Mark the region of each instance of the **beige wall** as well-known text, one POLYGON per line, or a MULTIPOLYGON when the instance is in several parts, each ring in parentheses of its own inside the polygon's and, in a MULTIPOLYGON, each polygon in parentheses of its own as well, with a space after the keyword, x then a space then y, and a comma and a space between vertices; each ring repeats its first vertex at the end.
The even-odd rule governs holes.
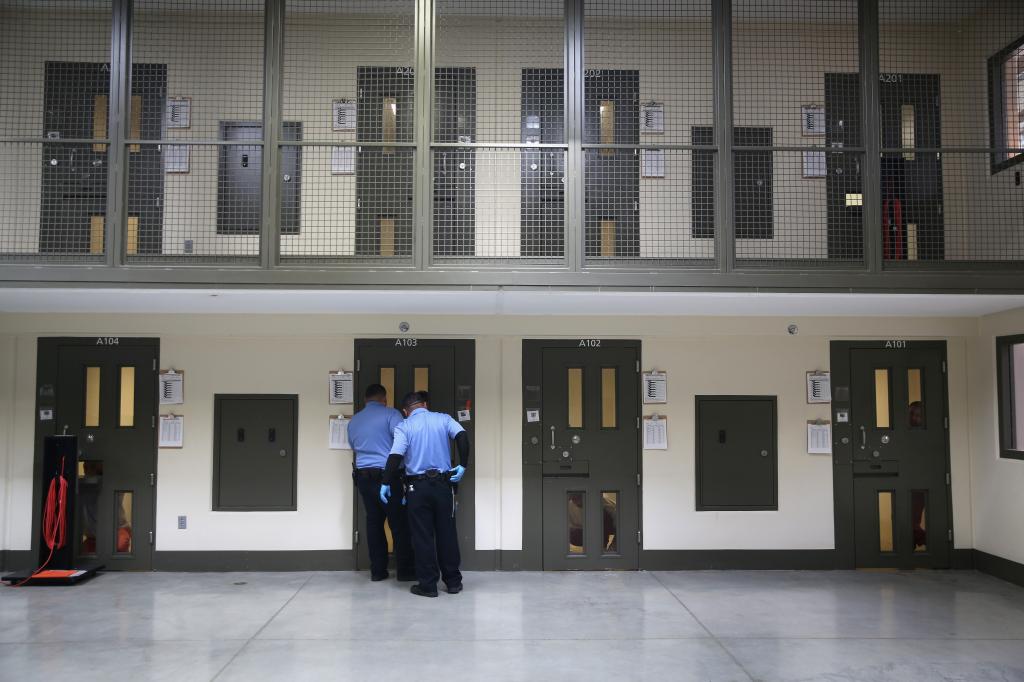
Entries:
MULTIPOLYGON (((289 14, 285 68, 284 118, 304 123, 305 139, 325 142, 325 147, 307 148, 303 156, 302 233, 281 238, 283 255, 354 253, 355 177, 330 174, 330 144, 354 141, 353 133, 331 132, 328 124, 333 98, 356 98, 355 66, 412 64, 410 18, 402 15, 325 15, 289 14)), ((169 65, 168 94, 193 97, 193 128, 167 131, 172 139, 208 139, 216 135, 219 120, 259 120, 261 101, 261 18, 253 15, 142 13, 136 27, 136 61, 169 65)), ((734 39, 736 122, 741 125, 772 125, 777 145, 808 144, 798 133, 800 105, 824 102, 824 72, 857 70, 855 24, 834 22, 766 24, 756 19, 737 23, 734 39)), ((709 23, 693 20, 592 19, 587 21, 588 68, 638 69, 641 73, 640 99, 665 102, 667 135, 644 135, 642 142, 689 143, 691 126, 710 124, 711 103, 709 23)), ((1024 6, 998 3, 957 27, 907 22, 896 31, 882 25, 883 70, 941 74, 944 144, 988 145, 986 58, 1024 31, 1024 6), (897 44, 900 58, 888 57, 897 44)), ((459 16, 439 20, 438 66, 476 66, 478 142, 519 142, 520 73, 524 67, 561 67, 562 26, 549 18, 490 18, 459 16)), ((19 97, 0 97, 0 123, 16 119, 22 124, 10 133, 37 135, 42 105, 42 63, 47 59, 105 61, 105 23, 96 17, 33 17, 0 14, 0 84, 16 83, 19 97), (85 33, 91 48, 69 44, 65 36, 85 33), (26 51, 22 35, 34 38, 26 51)), ((1012 186, 1012 173, 989 175, 987 155, 945 155, 944 172, 947 258, 1008 258, 1020 254, 1019 224, 1009 217, 1024 212, 1024 194, 1012 186), (985 229, 986 239, 971 239, 971 233, 985 229)), ((825 180, 803 178, 800 151, 774 154, 775 240, 740 240, 738 257, 819 258, 827 257, 825 180)), ((256 237, 216 235, 217 147, 194 147, 189 174, 165 174, 164 253, 181 253, 186 239, 193 240, 196 254, 256 254, 256 237)), ((689 152, 668 152, 664 179, 640 179, 641 256, 710 257, 712 241, 690 238, 691 181, 689 152)), ((513 150, 477 150, 476 256, 515 257, 519 254, 520 154, 513 150)), ((0 149, 0 187, 0 251, 32 251, 36 246, 40 179, 34 170, 38 150, 0 149)))
POLYGON ((1024 333, 1024 308, 1013 312, 984 317, 980 321, 978 337, 969 340, 969 402, 971 410, 970 448, 972 453, 971 470, 974 503, 975 547, 980 550, 1024 564, 1024 535, 1020 523, 1024 516, 1024 461, 999 458, 999 451, 995 337, 1024 333))
MULTIPOLYGON (((972 524, 965 345, 977 330, 974 319, 831 318, 657 318, 405 316, 419 336, 474 338, 476 342, 476 450, 474 454, 476 543, 477 549, 520 549, 522 544, 521 399, 522 339, 527 338, 617 337, 642 339, 644 368, 656 367, 669 373, 669 403, 657 410, 670 418, 669 450, 644 452, 644 547, 655 549, 820 549, 834 546, 831 458, 805 454, 805 420, 828 416, 828 407, 805 404, 804 372, 827 367, 829 340, 863 338, 948 339, 954 524, 957 547, 972 547, 972 524), (694 507, 694 396, 701 394, 773 394, 779 401, 779 510, 775 512, 695 512, 694 507), (795 338, 785 331, 791 321, 802 330, 795 338)), ((9 458, 8 503, 4 521, 10 550, 28 548, 30 527, 35 350, 37 335, 160 336, 161 364, 186 371, 186 404, 178 411, 186 417, 185 449, 160 451, 158 459, 157 546, 159 550, 248 549, 350 549, 352 489, 348 476, 350 454, 326 449, 326 419, 332 412, 325 395, 325 372, 341 367, 352 368, 354 337, 393 335, 398 320, 389 316, 0 315, 0 351, 16 353, 16 377, 3 386, 15 396, 14 410, 0 408, 14 424, 0 444, 9 458), (212 395, 224 392, 297 393, 300 397, 298 511, 276 513, 211 512, 212 395), (189 530, 176 530, 176 516, 189 515, 189 530)))

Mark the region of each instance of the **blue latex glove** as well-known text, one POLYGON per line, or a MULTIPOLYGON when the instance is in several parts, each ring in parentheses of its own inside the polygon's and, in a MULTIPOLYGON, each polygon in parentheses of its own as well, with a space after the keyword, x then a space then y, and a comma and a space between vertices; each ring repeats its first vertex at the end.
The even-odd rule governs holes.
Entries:
POLYGON ((458 483, 463 476, 466 470, 464 466, 459 465, 449 470, 451 474, 450 481, 453 483, 458 483))
POLYGON ((382 484, 380 488, 379 496, 382 503, 386 506, 389 504, 389 499, 391 495, 390 485, 382 484))
POLYGON ((407 500, 405 496, 404 495, 401 501, 401 503, 404 507, 407 503, 407 500))

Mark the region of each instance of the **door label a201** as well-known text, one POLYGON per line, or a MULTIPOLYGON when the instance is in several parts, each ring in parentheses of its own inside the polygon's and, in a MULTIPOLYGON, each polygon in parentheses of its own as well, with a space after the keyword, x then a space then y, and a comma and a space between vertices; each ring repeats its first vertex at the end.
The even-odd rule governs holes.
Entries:
POLYGON ((907 340, 890 340, 885 342, 885 348, 890 349, 903 349, 907 348, 907 340))
POLYGON ((415 338, 404 338, 396 338, 395 343, 395 347, 416 347, 419 341, 415 338))
POLYGON ((104 345, 108 346, 115 345, 119 345, 119 337, 98 337, 95 345, 104 345))
POLYGON ((579 342, 578 347, 583 348, 597 348, 601 347, 601 339, 581 339, 579 342))

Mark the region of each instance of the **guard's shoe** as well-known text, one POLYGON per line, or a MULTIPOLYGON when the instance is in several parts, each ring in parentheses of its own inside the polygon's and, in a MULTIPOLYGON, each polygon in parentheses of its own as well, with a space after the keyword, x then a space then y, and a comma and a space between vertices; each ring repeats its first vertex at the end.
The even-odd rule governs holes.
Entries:
POLYGON ((428 591, 420 586, 419 584, 415 584, 410 587, 410 592, 415 595, 420 596, 434 598, 438 597, 438 593, 436 590, 432 591, 428 591))
POLYGON ((371 581, 376 582, 385 580, 389 577, 389 573, 386 571, 379 574, 371 574, 371 581))
POLYGON ((446 587, 446 591, 450 594, 456 594, 460 593, 463 589, 463 585, 460 583, 455 585, 450 585, 446 587))

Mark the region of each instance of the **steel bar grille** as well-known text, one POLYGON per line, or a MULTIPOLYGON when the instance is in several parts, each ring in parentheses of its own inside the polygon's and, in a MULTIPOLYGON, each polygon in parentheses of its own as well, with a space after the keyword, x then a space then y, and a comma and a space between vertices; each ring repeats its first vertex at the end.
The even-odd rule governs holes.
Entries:
POLYGON ((559 0, 439 0, 436 4, 436 25, 432 144, 432 253, 435 261, 471 263, 475 260, 560 263, 564 260, 565 164, 563 43, 564 39, 564 3, 559 0))
POLYGON ((859 75, 858 16, 857 1, 806 2, 799 0, 736 0, 733 5, 733 140, 735 237, 737 264, 749 266, 858 266, 863 263, 863 222, 860 184, 862 140, 859 75))
POLYGON ((882 152, 880 198, 882 205, 882 256, 884 264, 896 266, 902 261, 1003 261, 1024 259, 1024 195, 1019 184, 1018 154, 1024 150, 1024 52, 1017 48, 1024 38, 1024 3, 1002 0, 969 3, 931 0, 881 0, 880 5, 880 107, 882 152))
MULTIPOLYGON (((229 0, 213 3, 202 0, 135 0, 132 33, 132 112, 128 127, 128 192, 124 244, 128 262, 148 260, 250 262, 259 257, 262 209, 264 3, 260 0, 229 0)), ((285 122, 294 139, 301 136, 301 126, 285 122)))
POLYGON ((713 138, 694 140, 692 131, 712 124, 713 106, 711 4, 708 0, 619 2, 604 0, 585 3, 584 31, 585 51, 584 94, 584 255, 590 263, 639 262, 668 265, 671 260, 712 261, 715 257, 714 226, 711 220, 715 148, 713 138))
POLYGON ((109 110, 111 2, 70 3, 53 0, 26 2, 0 1, 0 206, 0 258, 11 260, 30 258, 71 262, 103 259, 105 229, 109 138, 107 116, 109 110))
POLYGON ((411 262, 413 238, 413 194, 415 90, 415 0, 289 0, 285 5, 283 103, 285 121, 302 122, 304 146, 281 146, 280 256, 283 261, 320 263, 328 261, 381 264, 411 262))

